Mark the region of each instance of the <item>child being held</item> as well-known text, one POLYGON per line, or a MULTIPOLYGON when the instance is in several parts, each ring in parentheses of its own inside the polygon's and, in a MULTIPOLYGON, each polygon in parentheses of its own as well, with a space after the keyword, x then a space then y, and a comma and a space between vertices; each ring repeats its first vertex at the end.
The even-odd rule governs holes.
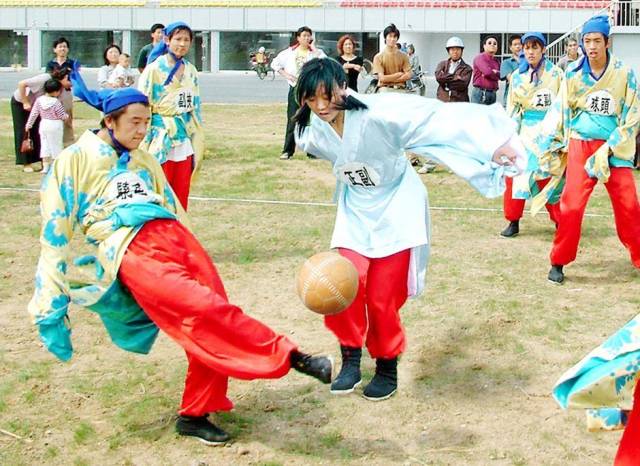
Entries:
POLYGON ((30 131, 39 115, 40 119, 39 132, 41 142, 40 149, 40 157, 42 161, 43 173, 47 173, 52 162, 60 153, 63 149, 63 144, 64 122, 69 118, 59 97, 62 91, 62 85, 59 80, 50 79, 44 83, 45 94, 37 98, 31 110, 29 117, 25 126, 25 130, 30 131))
POLYGON ((109 77, 108 82, 117 86, 118 87, 128 87, 132 86, 135 82, 135 75, 134 71, 130 67, 130 54, 122 53, 119 58, 119 63, 118 63, 109 77))

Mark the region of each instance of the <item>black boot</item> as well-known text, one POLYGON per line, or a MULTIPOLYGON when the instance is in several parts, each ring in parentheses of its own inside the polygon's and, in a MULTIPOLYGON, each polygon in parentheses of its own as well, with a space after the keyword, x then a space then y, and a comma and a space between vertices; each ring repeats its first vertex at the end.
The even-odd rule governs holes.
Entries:
POLYGON ((376 359, 376 372, 371 382, 364 388, 363 396, 367 399, 373 401, 380 401, 390 398, 397 390, 397 365, 398 357, 390 359, 376 359))
POLYGON ((507 227, 500 233, 501 236, 506 237, 508 238, 517 236, 519 233, 519 221, 517 220, 515 221, 511 221, 507 227))
POLYGON ((225 443, 230 440, 229 434, 212 423, 207 419, 207 415, 198 417, 184 416, 179 416, 176 425, 176 430, 179 435, 195 437, 202 442, 209 445, 220 445, 225 443))
POLYGON ((357 348, 341 346, 342 366, 338 375, 331 385, 331 389, 330 390, 332 394, 350 394, 361 382, 361 377, 360 364, 362 351, 361 348, 357 348))
POLYGON ((291 367, 297 371, 313 377, 319 380, 323 383, 327 384, 331 382, 332 370, 333 363, 331 359, 325 356, 313 356, 297 351, 292 351, 290 357, 291 367))
POLYGON ((564 279, 563 266, 561 265, 552 265, 548 275, 548 279, 551 283, 555 284, 560 285, 563 283, 564 279))

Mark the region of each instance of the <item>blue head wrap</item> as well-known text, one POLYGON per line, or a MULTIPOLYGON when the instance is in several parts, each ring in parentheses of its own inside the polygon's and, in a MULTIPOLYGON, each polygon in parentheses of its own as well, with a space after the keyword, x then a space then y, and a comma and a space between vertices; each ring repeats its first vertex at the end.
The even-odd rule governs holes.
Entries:
MULTIPOLYGON (((166 42, 163 39, 160 43, 156 44, 148 56, 147 61, 147 65, 152 63, 161 56, 168 53, 173 57, 175 64, 168 76, 164 84, 165 86, 170 83, 179 68, 183 62, 182 58, 178 58, 170 51, 166 42)), ((164 37, 168 38, 173 31, 178 28, 185 28, 192 32, 192 30, 185 22, 179 21, 167 25, 164 30, 164 37)))
MULTIPOLYGON (((597 77, 593 76, 584 46, 584 36, 589 33, 599 33, 603 34, 605 38, 609 38, 610 30, 609 18, 604 15, 600 15, 590 18, 583 26, 581 36, 580 47, 583 53, 582 57, 579 64, 573 69, 576 71, 581 69, 588 74, 591 74, 595 79, 599 79, 597 77)), ((609 54, 607 50, 607 64, 608 66, 609 54)))
MULTIPOLYGON (((543 48, 546 47, 547 43, 545 38, 543 34, 539 32, 528 32, 521 37, 521 41, 523 45, 528 41, 534 40, 540 42, 543 48)), ((519 73, 524 74, 529 70, 530 66, 524 55, 524 52, 521 52, 519 59, 519 73)), ((532 71, 531 74, 531 81, 536 83, 539 79, 539 70, 544 63, 545 59, 544 53, 540 61, 532 71)))
POLYGON ((583 26, 582 33, 582 37, 589 33, 602 33, 607 39, 610 34, 610 29, 609 18, 605 15, 599 15, 601 16, 596 16, 588 20, 583 26))
MULTIPOLYGON (((79 72, 80 64, 77 60, 73 64, 70 78, 74 95, 83 101, 107 115, 130 104, 137 103, 148 104, 148 97, 135 88, 105 89, 99 91, 88 89, 84 81, 79 72)), ((114 136, 112 130, 108 130, 116 151, 120 156, 119 163, 126 165, 130 159, 129 152, 114 136)))

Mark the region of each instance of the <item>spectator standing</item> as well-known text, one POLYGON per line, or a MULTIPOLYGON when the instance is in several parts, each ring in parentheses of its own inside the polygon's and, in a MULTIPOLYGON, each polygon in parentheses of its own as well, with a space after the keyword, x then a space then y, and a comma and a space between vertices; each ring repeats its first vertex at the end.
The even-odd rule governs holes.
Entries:
POLYGON ((28 131, 32 128, 36 119, 40 117, 39 133, 40 137, 40 158, 42 162, 42 171, 44 174, 48 173, 51 162, 63 151, 63 136, 64 126, 63 122, 70 117, 65 111, 63 105, 58 98, 61 94, 63 87, 59 80, 50 79, 44 83, 45 94, 37 98, 25 126, 25 130, 28 131))
POLYGON ((564 71, 566 71, 568 65, 573 62, 577 60, 579 57, 578 48, 579 50, 578 41, 574 38, 570 38, 567 42, 565 47, 566 51, 565 55, 560 58, 557 65, 559 67, 564 71))
POLYGON ((378 92, 406 92, 406 83, 411 77, 411 66, 408 55, 398 49, 398 41, 401 33, 393 23, 384 29, 383 34, 385 42, 385 48, 380 52, 374 56, 373 65, 373 73, 377 75, 378 79, 378 92))
MULTIPOLYGON (((73 67, 73 60, 67 57, 70 49, 70 42, 64 37, 60 37, 53 42, 53 51, 55 58, 47 63, 45 68, 46 72, 50 74, 60 69, 66 68, 70 71, 73 67)), ((60 99, 62 101, 65 111, 69 116, 64 122, 64 128, 63 143, 65 147, 72 144, 75 140, 73 126, 73 94, 63 88, 60 99)))
POLYGON ((51 73, 57 69, 65 67, 72 70, 72 60, 68 58, 68 54, 70 49, 70 45, 67 39, 63 37, 60 37, 53 42, 53 51, 55 58, 47 63, 45 69, 46 73, 51 73))
POLYGON ((106 88, 118 88, 123 86, 116 84, 112 84, 110 81, 111 76, 119 63, 119 59, 122 52, 119 46, 115 44, 110 44, 103 52, 104 65, 99 69, 97 79, 99 88, 103 89, 106 88))
MULTIPOLYGON (((300 70, 305 63, 314 58, 321 58, 326 56, 323 51, 312 46, 312 30, 306 26, 302 26, 296 32, 296 43, 292 46, 280 52, 271 63, 271 67, 288 81, 289 87, 287 109, 287 121, 285 133, 285 138, 282 152, 280 156, 281 160, 291 159, 295 151, 294 126, 292 118, 299 109, 299 105, 295 99, 295 88, 300 70)), ((311 155, 307 156, 311 158, 315 157, 311 155)))
POLYGON ((63 93, 58 97, 63 103, 67 100, 71 100, 70 95, 71 83, 69 80, 70 69, 66 68, 62 68, 50 73, 43 73, 19 82, 18 86, 11 99, 11 109, 14 131, 14 141, 17 165, 22 165, 25 172, 35 172, 33 164, 39 162, 40 146, 39 127, 40 119, 36 119, 32 127, 31 137, 33 142, 33 150, 24 154, 20 151, 25 132, 25 126, 30 114, 33 105, 38 97, 42 96, 45 93, 44 86, 47 81, 52 78, 60 81, 63 87, 63 93))
POLYGON ((498 47, 498 42, 496 36, 487 36, 484 42, 483 47, 484 51, 475 57, 473 61, 473 88, 471 96, 471 102, 486 105, 490 105, 496 102, 496 93, 500 76, 500 64, 495 57, 498 47))
POLYGON ((150 33, 152 40, 152 42, 144 46, 140 51, 138 55, 137 64, 138 70, 141 74, 147 64, 148 56, 151 51, 157 44, 163 40, 163 31, 165 27, 162 23, 157 23, 152 25, 150 29, 150 33))
POLYGON ((462 58, 464 47, 463 41, 458 37, 453 36, 446 43, 446 48, 449 58, 440 62, 436 68, 435 77, 439 85, 437 91, 437 98, 444 102, 469 102, 468 90, 473 70, 462 58))
POLYGON ((506 108, 509 89, 511 83, 512 73, 519 68, 520 56, 522 49, 522 42, 521 35, 512 35, 509 39, 509 48, 511 55, 509 58, 502 61, 500 68, 500 79, 505 81, 505 86, 503 98, 503 107, 506 108))
POLYGON ((338 58, 339 63, 342 64, 344 70, 347 75, 347 83, 348 87, 358 93, 358 78, 363 65, 363 57, 355 55, 356 46, 357 46, 355 39, 350 35, 347 34, 340 37, 337 44, 338 58))

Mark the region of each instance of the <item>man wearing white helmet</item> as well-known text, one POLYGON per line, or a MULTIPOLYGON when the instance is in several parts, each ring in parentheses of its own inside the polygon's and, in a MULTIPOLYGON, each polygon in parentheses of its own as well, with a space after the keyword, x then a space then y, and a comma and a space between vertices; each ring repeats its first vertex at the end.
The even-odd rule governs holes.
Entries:
POLYGON ((472 74, 472 69, 462 58, 464 43, 459 37, 454 36, 448 39, 445 47, 449 55, 449 58, 440 62, 437 66, 435 72, 435 77, 439 85, 437 92, 437 98, 444 102, 469 102, 468 89, 472 74))
POLYGON ((265 52, 265 47, 261 46, 262 47, 259 47, 258 51, 255 55, 255 59, 256 65, 258 68, 265 68, 267 59, 265 52))

